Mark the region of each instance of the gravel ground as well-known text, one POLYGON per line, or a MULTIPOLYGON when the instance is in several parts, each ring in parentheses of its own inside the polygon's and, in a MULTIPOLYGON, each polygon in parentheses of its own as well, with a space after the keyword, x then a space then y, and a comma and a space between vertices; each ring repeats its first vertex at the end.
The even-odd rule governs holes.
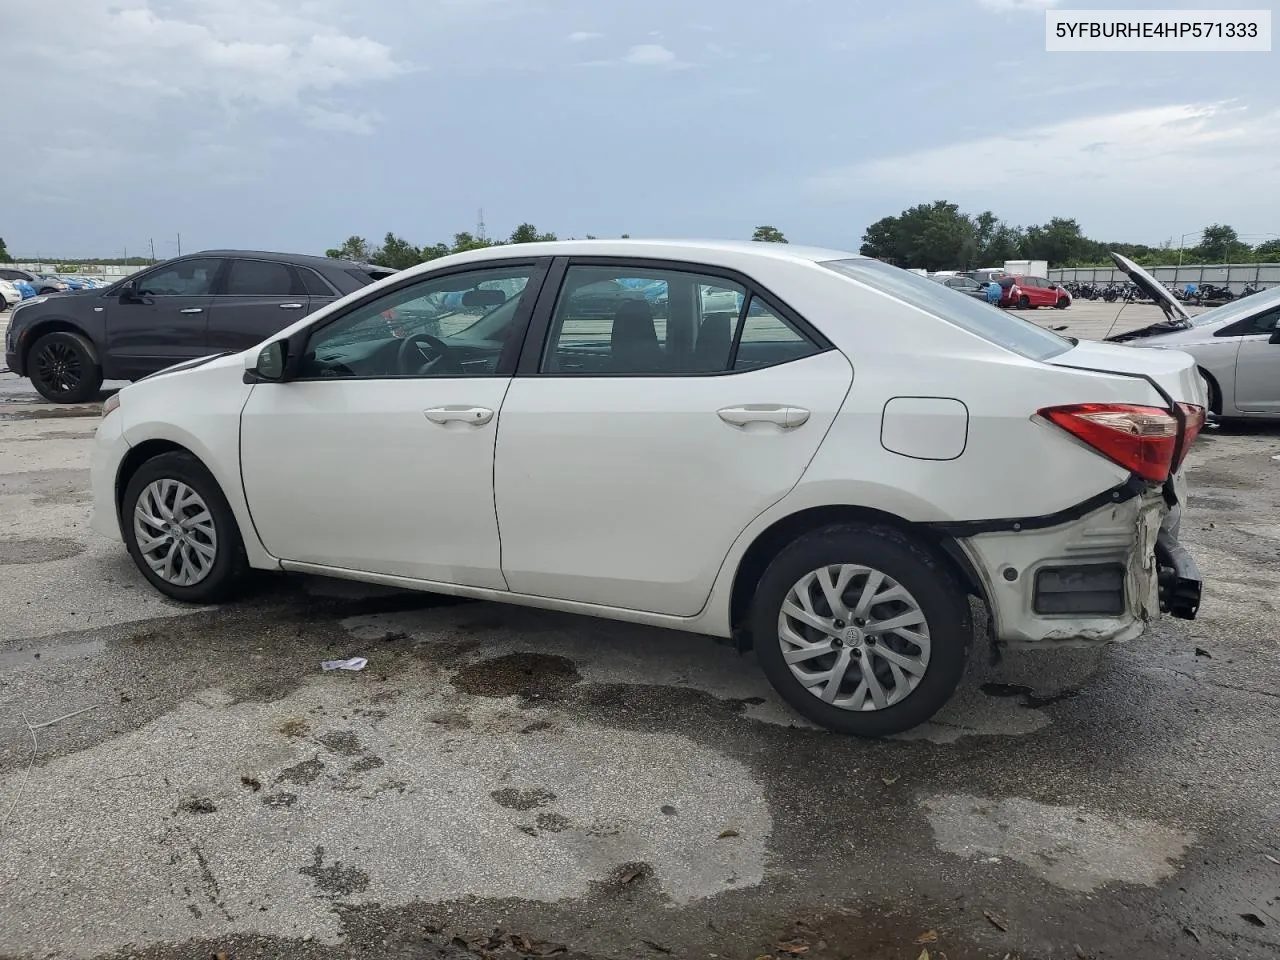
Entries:
MULTIPOLYGON (((179 608, 150 591, 120 548, 88 532, 88 454, 98 409, 40 405, 26 382, 0 373, 0 957, 295 958, 504 956, 906 958, 1268 958, 1280 956, 1280 751, 1277 587, 1280 583, 1280 426, 1211 430, 1190 454, 1193 497, 1183 533, 1209 580, 1199 620, 1160 622, 1141 640, 1100 651, 976 657, 957 698, 935 721, 901 738, 871 744, 810 729, 773 695, 750 658, 709 640, 623 624, 306 579, 267 579, 247 601, 219 608, 179 608), (321 673, 319 661, 356 655, 370 659, 363 673, 321 673)), ((1118 306, 1087 304, 1030 316, 1079 336, 1102 336, 1118 306)), ((1153 308, 1128 306, 1117 329, 1152 321, 1153 308)))

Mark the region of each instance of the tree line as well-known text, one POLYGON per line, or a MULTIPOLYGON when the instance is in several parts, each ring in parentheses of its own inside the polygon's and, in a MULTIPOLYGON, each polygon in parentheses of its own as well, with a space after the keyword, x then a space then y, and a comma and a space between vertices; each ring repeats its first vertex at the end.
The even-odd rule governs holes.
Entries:
MULTIPOLYGON (((522 223, 506 238, 479 237, 469 232, 454 233, 451 243, 439 242, 435 244, 419 247, 391 232, 387 233, 380 244, 375 244, 358 235, 351 236, 339 246, 326 250, 326 256, 369 263, 394 269, 403 269, 425 262, 465 251, 503 245, 558 240, 556 233, 541 232, 532 223, 522 223)), ((752 237, 753 241, 783 243, 788 242, 780 230, 770 224, 756 227, 752 237)), ((598 239, 593 235, 587 235, 585 239, 598 239)), ((622 238, 629 238, 629 234, 621 234, 622 238)))
POLYGON ((1158 246, 1120 242, 1104 242, 1085 237, 1076 219, 1056 217, 1041 225, 1014 226, 988 210, 973 216, 962 212, 957 204, 941 200, 911 207, 894 216, 884 217, 866 228, 859 252, 903 267, 933 270, 978 268, 1002 265, 1005 260, 1028 259, 1048 261, 1051 267, 1111 265, 1109 254, 1114 250, 1146 266, 1172 265, 1179 263, 1223 263, 1280 262, 1280 239, 1271 239, 1254 246, 1244 242, 1230 225, 1214 224, 1204 227, 1196 246, 1179 249, 1172 242, 1158 246))

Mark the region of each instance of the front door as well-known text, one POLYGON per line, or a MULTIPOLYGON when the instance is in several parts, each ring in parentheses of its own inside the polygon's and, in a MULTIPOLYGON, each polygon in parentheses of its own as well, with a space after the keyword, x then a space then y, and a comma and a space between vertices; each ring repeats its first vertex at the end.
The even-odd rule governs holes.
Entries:
POLYGON ((570 265, 555 305, 545 321, 549 333, 535 367, 514 379, 502 408, 495 476, 504 576, 513 592, 691 617, 703 607, 730 546, 755 517, 782 498, 798 482, 849 390, 853 372, 847 360, 781 306, 754 296, 746 283, 732 277, 655 267, 640 261, 622 266, 570 265))
POLYGON ((1274 413, 1280 412, 1280 344, 1270 342, 1280 320, 1280 306, 1252 318, 1248 332, 1241 336, 1236 358, 1235 401, 1237 407, 1243 412, 1274 413))
POLYGON ((209 315, 207 342, 209 353, 241 352, 268 339, 309 312, 309 296, 294 267, 285 263, 263 259, 234 259, 230 265, 216 291, 209 315))
POLYGON ((134 379, 183 361, 206 355, 206 330, 214 286, 224 260, 194 257, 171 261, 137 277, 134 283, 135 294, 103 301, 106 317, 106 367, 112 377, 134 379))
POLYGON ((493 466, 497 422, 536 285, 534 264, 505 265, 420 278, 359 303, 312 332, 288 382, 255 384, 241 418, 241 463, 244 486, 254 525, 268 552, 283 560, 453 584, 503 589, 493 491, 493 466), (444 304, 450 294, 462 291, 461 303, 444 304), (396 315, 398 334, 392 332, 386 316, 396 315), (426 324, 441 335, 423 336, 426 324), (487 336, 469 335, 479 327, 487 336))

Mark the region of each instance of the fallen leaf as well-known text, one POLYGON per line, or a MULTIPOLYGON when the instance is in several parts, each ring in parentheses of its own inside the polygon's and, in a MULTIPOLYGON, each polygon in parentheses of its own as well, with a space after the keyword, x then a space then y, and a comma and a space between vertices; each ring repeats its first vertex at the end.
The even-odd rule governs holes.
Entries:
POLYGON ((882 777, 882 782, 886 785, 890 786, 896 783, 900 779, 900 775, 896 775, 891 777, 882 777))
POLYGON ((213 955, 213 960, 228 960, 228 954, 225 952, 218 952, 213 955))
POLYGON ((618 875, 618 882, 623 885, 629 884, 645 873, 642 867, 633 867, 618 875))
POLYGON ((930 960, 930 955, 928 949, 924 947, 916 960, 930 960))
POLYGON ((801 938, 798 938, 778 945, 778 949, 785 953, 794 956, 803 954, 809 951, 810 948, 807 942, 801 938))
POLYGON ((726 829, 720 833, 718 839, 722 839, 739 837, 740 835, 738 831, 733 829, 726 829))
POLYGON ((1084 952, 1086 951, 1078 944, 1075 945, 1075 950, 1078 960, 1095 960, 1095 955, 1084 952))
POLYGON ((255 792, 259 791, 262 786, 261 782, 257 779, 246 775, 240 778, 240 782, 255 792))
POLYGON ((919 944, 932 943, 937 942, 938 938, 938 934, 936 930, 929 930, 922 933, 915 938, 915 943, 919 944))
POLYGON ((567 947, 561 944, 539 941, 535 941, 530 946, 529 952, 532 956, 541 957, 545 957, 567 952, 567 947))
POLYGON ((985 909, 983 912, 986 919, 994 926, 1000 930, 1008 932, 1008 922, 998 915, 985 909))
POLYGON ((1266 854, 1264 858, 1276 865, 1280 865, 1280 860, 1273 856, 1266 854))
POLYGON ((1190 936, 1199 943, 1201 939, 1198 934, 1193 928, 1184 925, 1182 929, 1184 933, 1190 936))
POLYGON ((1252 925, 1259 927, 1265 927, 1266 923, 1260 916, 1255 913, 1243 913, 1239 916, 1252 925))
POLYGON ((669 955, 673 952, 671 948, 662 945, 650 940, 644 939, 641 942, 650 948, 660 953, 669 955))
POLYGON ((1212 659, 1212 655, 1207 651, 1200 647, 1196 647, 1194 651, 1195 656, 1200 657, 1208 658, 1212 659))

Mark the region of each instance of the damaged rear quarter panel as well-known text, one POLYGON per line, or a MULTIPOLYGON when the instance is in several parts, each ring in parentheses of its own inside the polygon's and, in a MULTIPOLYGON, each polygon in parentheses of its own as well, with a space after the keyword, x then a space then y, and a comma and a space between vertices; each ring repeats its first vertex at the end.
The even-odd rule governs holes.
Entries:
POLYGON ((1147 621, 1159 617, 1159 591, 1155 544, 1168 507, 1158 489, 1124 503, 1109 505, 1070 523, 1044 530, 979 534, 960 543, 984 580, 992 608, 992 625, 995 637, 1006 648, 1090 647, 1133 639, 1144 632, 1147 621), (1033 591, 1037 571, 1045 566, 1120 563, 1125 567, 1125 612, 1119 616, 1041 615, 1033 610, 1033 591), (1006 578, 1007 569, 1018 573, 1014 581, 1006 578))

